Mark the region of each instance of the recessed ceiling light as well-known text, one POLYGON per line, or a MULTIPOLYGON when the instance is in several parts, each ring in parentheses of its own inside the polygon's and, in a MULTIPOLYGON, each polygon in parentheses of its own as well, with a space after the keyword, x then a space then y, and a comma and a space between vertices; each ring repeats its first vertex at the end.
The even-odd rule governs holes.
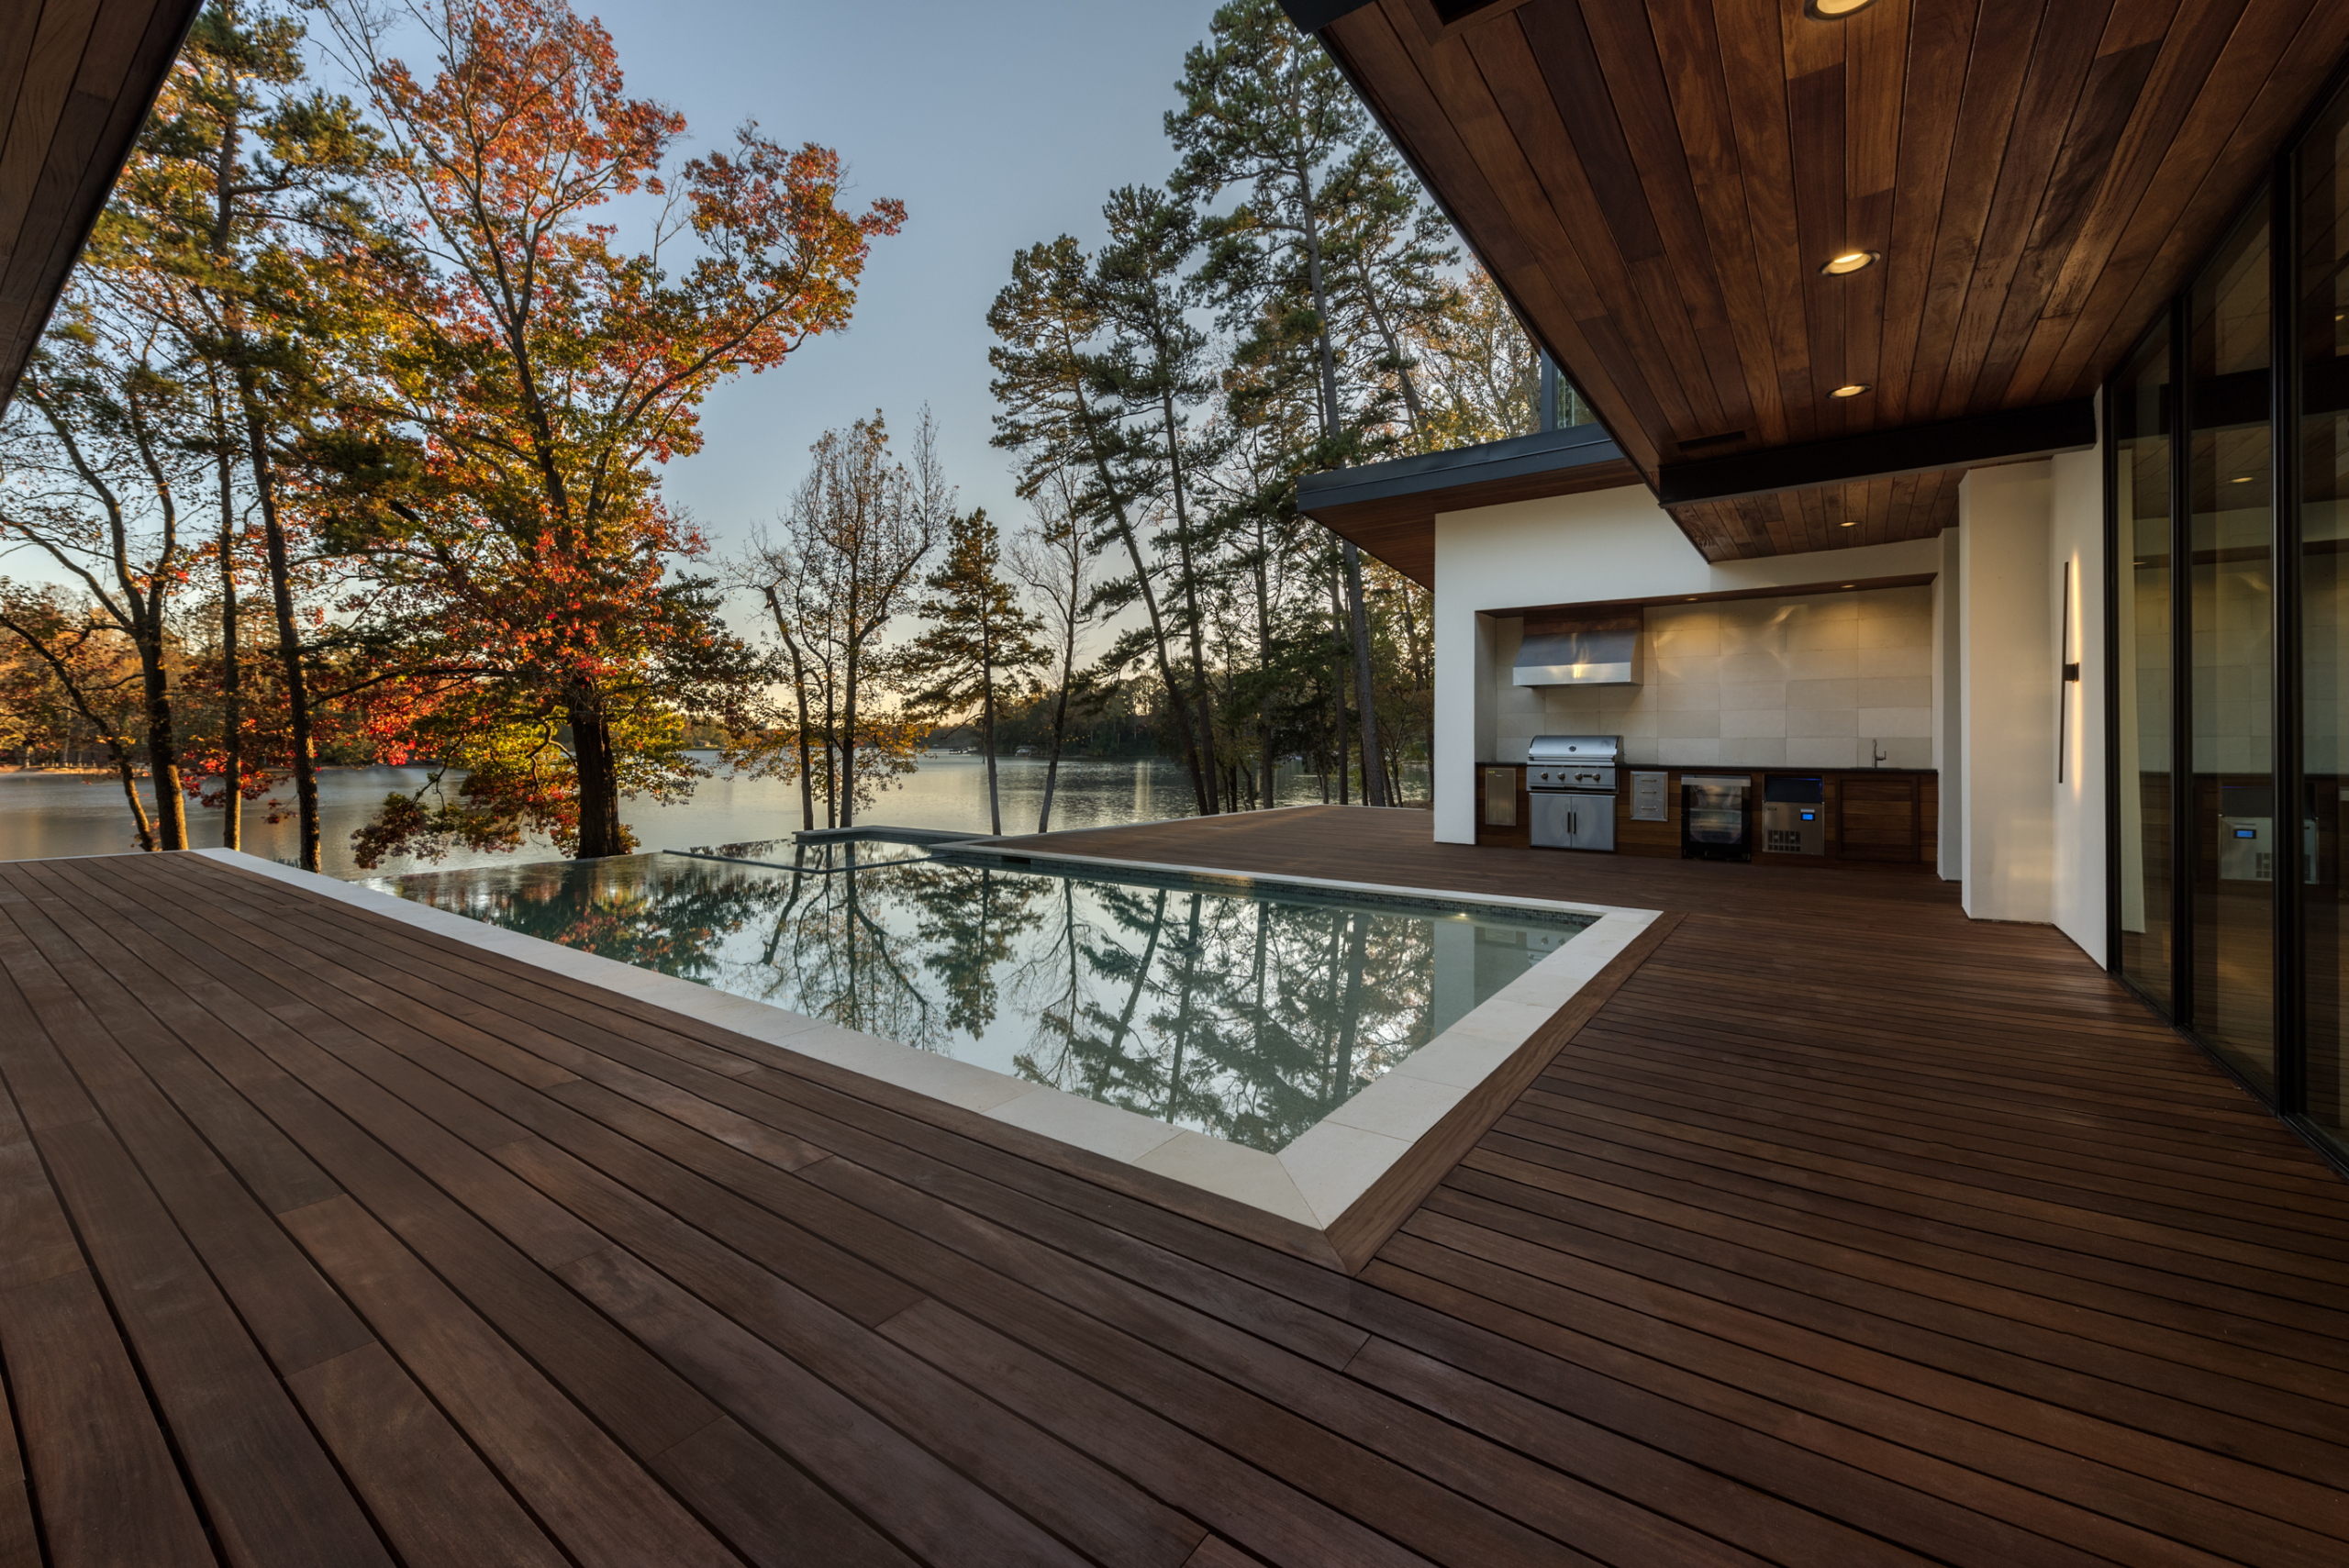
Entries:
POLYGON ((1806 0, 1805 14, 1814 19, 1828 21, 1842 20, 1873 5, 1876 0, 1806 0))
POLYGON ((1844 528, 1849 528, 1855 527, 1858 520, 1855 518, 1843 521, 1839 526, 1844 528))
POLYGON ((2254 475, 2240 475, 2232 478, 2230 482, 2233 484, 2244 484, 2253 482, 2254 475))
POLYGON ((1846 584, 1842 586, 1847 590, 1853 589, 1856 587, 1856 584, 1846 584))
POLYGON ((1857 396, 1869 392, 1872 388, 1870 384, 1848 384, 1833 389, 1829 395, 1838 398, 1848 398, 1857 396))
POLYGON ((1841 276, 1862 271, 1880 259, 1879 253, 1872 250, 1853 250, 1833 256, 1820 266, 1820 271, 1825 275, 1841 276))

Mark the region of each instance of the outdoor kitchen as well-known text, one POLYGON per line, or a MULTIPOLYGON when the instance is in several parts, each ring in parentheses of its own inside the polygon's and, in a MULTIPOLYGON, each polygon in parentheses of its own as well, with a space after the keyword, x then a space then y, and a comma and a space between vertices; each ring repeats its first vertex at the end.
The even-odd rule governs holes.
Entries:
POLYGON ((1492 614, 1495 745, 1475 767, 1477 843, 1697 859, 1813 864, 1932 864, 1937 851, 1938 780, 1933 762, 1933 588, 1927 583, 1826 592, 1607 606, 1557 606, 1492 614))

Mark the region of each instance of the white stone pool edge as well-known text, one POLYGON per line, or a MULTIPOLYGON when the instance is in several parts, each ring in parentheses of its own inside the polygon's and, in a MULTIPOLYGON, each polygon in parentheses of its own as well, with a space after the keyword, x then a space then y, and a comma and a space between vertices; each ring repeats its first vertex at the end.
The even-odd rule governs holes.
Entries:
POLYGON ((597 985, 1227 1197, 1326 1232, 1479 1084, 1520 1051, 1531 1037, 1646 929, 1661 912, 1564 901, 1485 898, 1449 891, 1297 876, 1253 877, 1219 868, 1060 854, 1034 858, 1056 865, 1211 878, 1218 882, 1592 916, 1593 923, 1274 1155, 1093 1100, 691 982, 553 943, 369 887, 305 872, 240 851, 205 848, 193 852, 594 985, 597 985))

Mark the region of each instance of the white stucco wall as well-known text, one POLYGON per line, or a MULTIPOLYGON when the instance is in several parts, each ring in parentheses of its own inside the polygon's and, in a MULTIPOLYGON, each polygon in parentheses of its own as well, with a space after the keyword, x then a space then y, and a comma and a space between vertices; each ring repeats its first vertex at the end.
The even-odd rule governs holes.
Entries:
POLYGON ((1973 917, 2044 923, 2054 917, 2054 597, 2048 584, 2052 478, 2046 462, 1975 471, 1960 488, 1960 654, 1962 665, 1961 773, 1965 791, 1964 906, 1973 917))
POLYGON ((1475 842, 1473 766, 1497 740, 1495 730, 1484 728, 1492 709, 1495 628, 1479 614, 1491 609, 1818 584, 1842 578, 1932 574, 1941 569, 1940 546, 1932 539, 1713 564, 1706 561, 1642 485, 1440 515, 1435 518, 1435 755, 1438 771, 1433 827, 1439 842, 1475 842))
POLYGON ((1961 824, 1965 908, 1976 918, 2054 923, 2100 963, 2106 957, 2106 683, 2103 517, 2099 454, 2091 450, 2042 462, 1975 471, 1961 486, 1958 550, 1961 824), (2065 662, 2077 661, 2082 679, 2067 684, 2059 676, 2065 662))

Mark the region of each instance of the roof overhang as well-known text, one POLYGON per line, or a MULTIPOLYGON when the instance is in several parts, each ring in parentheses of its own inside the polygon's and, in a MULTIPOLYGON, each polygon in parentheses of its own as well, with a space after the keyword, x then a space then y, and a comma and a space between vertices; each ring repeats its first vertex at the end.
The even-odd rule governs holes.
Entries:
MULTIPOLYGON (((1283 0, 1292 18, 1318 35, 1544 346, 1572 377, 1641 478, 1666 495, 1684 530, 1710 560, 1929 536, 1954 521, 1957 467, 1860 462, 1869 472, 1761 490, 1712 464, 1794 448, 1814 459, 1848 438, 1890 435, 1928 445, 1969 419, 2076 405, 2091 396, 2232 218, 2349 48, 2349 5, 2181 0, 2176 5, 1983 5, 1977 0, 1881 0, 1840 20, 1814 20, 1798 4, 1675 0, 1283 0), (1848 250, 1879 258, 1847 276, 1824 275, 1822 262, 1848 250)), ((1976 442, 1964 464, 2012 461, 2054 450, 2023 417, 2005 451, 1976 442)))
POLYGON ((1299 483, 1298 509, 1403 574, 1431 589, 1434 580, 1433 521, 1437 514, 1639 484, 1641 477, 1603 428, 1583 425, 1462 449, 1414 456, 1304 477, 1299 483))
POLYGON ((69 273, 100 213, 202 0, 26 0, 0 39, 0 103, 12 106, 5 131, 0 131, 0 409, 5 409, 69 273))

